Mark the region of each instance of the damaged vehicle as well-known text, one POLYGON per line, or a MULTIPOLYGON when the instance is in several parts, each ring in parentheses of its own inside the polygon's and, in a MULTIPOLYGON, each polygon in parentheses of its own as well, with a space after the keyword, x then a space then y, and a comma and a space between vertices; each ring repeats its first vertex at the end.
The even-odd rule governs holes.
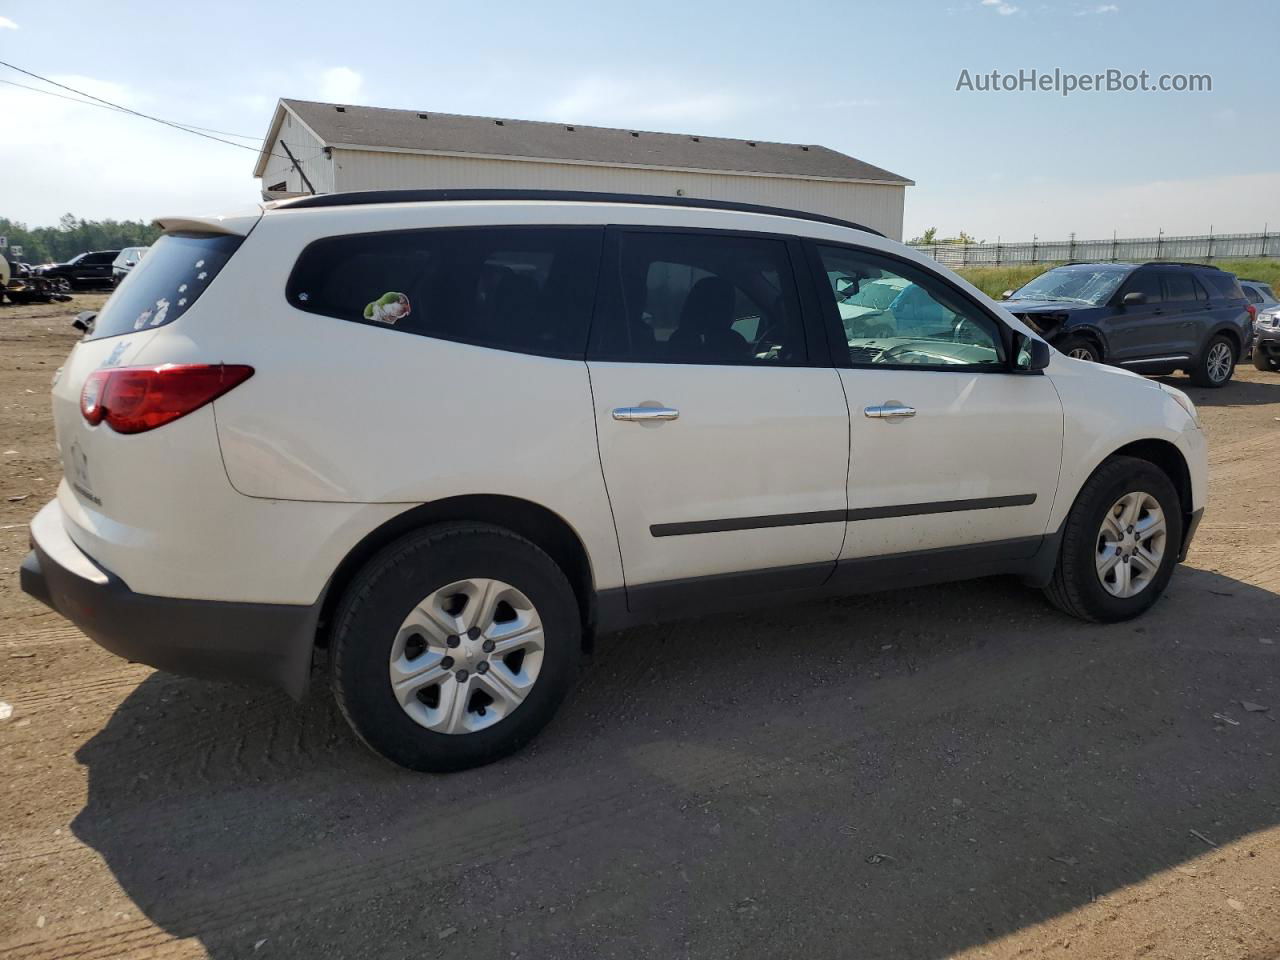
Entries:
POLYGON ((1234 274, 1203 264, 1159 262, 1142 264, 1104 263, 1073 263, 1051 269, 1015 291, 1005 291, 1004 306, 1069 357, 1125 367, 1150 376, 1184 371, 1198 387, 1220 387, 1226 384, 1249 345, 1253 309, 1234 274))

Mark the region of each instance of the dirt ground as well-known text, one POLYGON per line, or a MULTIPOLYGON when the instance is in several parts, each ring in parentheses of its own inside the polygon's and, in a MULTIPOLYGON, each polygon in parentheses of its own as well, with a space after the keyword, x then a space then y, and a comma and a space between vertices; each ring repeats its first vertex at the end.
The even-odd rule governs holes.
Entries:
POLYGON ((0 725, 0 955, 7 957, 604 957, 1009 958, 1023 957, 1280 958, 1280 377, 1244 368, 1226 390, 1193 390, 1212 444, 1210 507, 1189 560, 1153 611, 1135 623, 1088 627, 1053 612, 1036 593, 1000 578, 638 629, 605 640, 555 722, 521 755, 481 770, 441 777, 408 774, 381 763, 354 741, 321 687, 301 706, 276 693, 175 678, 114 659, 18 591, 16 569, 27 548, 26 521, 52 495, 58 475, 48 414, 49 379, 75 338, 66 320, 90 298, 72 305, 0 309, 0 571, 0 697, 13 711, 0 725))

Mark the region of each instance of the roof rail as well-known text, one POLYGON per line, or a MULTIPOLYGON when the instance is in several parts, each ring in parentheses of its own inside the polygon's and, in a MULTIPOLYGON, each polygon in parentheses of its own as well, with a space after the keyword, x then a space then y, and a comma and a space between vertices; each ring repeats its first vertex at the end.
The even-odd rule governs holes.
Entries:
POLYGON ((1162 265, 1181 266, 1199 268, 1203 269, 1206 268, 1222 271, 1223 269, 1213 264, 1197 262, 1181 261, 1154 260, 1156 261, 1148 261, 1147 265, 1153 264, 1162 265))
POLYGON ((824 223, 884 236, 880 231, 857 223, 810 212, 729 201, 679 197, 580 191, 499 189, 396 189, 329 193, 278 201, 270 209, 281 210, 375 204, 462 201, 522 201, 585 202, 673 206, 763 214, 824 223))

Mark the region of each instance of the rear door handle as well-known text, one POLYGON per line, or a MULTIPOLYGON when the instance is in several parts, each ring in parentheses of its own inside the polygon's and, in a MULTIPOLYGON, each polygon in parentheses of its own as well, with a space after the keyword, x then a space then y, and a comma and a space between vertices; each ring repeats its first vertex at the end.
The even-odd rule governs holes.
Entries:
POLYGON ((869 406, 864 409, 864 414, 867 418, 886 419, 908 418, 916 415, 916 408, 895 401, 889 401, 884 404, 876 406, 869 406))
POLYGON ((679 411, 673 408, 663 407, 637 406, 639 407, 620 407, 612 410, 612 419, 619 421, 632 421, 639 422, 676 420, 679 416, 679 411))

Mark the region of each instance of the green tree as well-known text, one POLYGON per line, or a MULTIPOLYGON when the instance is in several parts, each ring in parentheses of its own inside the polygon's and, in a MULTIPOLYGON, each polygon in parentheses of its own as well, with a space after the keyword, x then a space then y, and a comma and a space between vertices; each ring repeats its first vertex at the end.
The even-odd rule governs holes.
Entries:
POLYGON ((119 249, 129 246, 146 246, 152 244, 162 231, 141 221, 119 221, 113 220, 87 221, 68 213, 60 218, 57 226, 31 228, 24 223, 0 217, 0 236, 5 236, 10 247, 21 246, 23 250, 21 259, 34 264, 52 261, 62 262, 84 251, 119 249))

